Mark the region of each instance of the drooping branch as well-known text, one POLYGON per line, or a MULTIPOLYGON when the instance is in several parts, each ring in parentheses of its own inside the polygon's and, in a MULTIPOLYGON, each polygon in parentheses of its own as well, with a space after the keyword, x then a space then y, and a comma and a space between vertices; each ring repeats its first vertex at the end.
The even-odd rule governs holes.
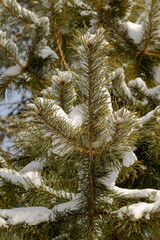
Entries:
POLYGON ((116 87, 114 83, 114 80, 112 78, 111 82, 112 80, 112 85, 114 90, 118 96, 123 102, 127 104, 127 102, 120 93, 116 87))

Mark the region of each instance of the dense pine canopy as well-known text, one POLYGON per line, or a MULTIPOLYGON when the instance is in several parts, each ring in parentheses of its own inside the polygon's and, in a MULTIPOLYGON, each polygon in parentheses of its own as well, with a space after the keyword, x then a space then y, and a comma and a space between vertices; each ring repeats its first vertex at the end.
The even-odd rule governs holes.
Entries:
POLYGON ((23 101, 17 104, 18 109, 12 111, 6 118, 0 117, 0 134, 12 139, 12 152, 0 148, 0 238, 18 240, 37 240, 41 239, 52 240, 121 240, 125 239, 132 240, 155 240, 160 239, 160 110, 160 0, 54 0, 18 0, 0 0, 0 51, 1 55, 0 98, 12 97, 18 91, 24 94, 23 101), (31 97, 26 97, 28 92, 31 97))

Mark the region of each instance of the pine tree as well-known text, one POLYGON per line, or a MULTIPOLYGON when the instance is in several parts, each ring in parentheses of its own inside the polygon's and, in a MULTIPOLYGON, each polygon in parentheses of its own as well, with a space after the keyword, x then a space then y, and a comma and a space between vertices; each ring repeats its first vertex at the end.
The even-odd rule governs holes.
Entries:
POLYGON ((160 151, 160 109, 159 105, 160 95, 159 75, 160 53, 160 43, 159 18, 160 5, 158 0, 135 1, 123 0, 90 0, 86 1, 78 0, 45 0, 33 1, 0 0, 2 15, 0 37, 0 46, 3 54, 17 65, 13 66, 7 63, 7 69, 0 77, 0 93, 2 98, 15 88, 29 89, 33 94, 30 102, 24 106, 19 117, 23 123, 20 127, 14 142, 15 155, 10 158, 4 154, 0 157, 1 164, 0 173, 1 180, 0 193, 0 235, 2 239, 57 239, 116 240, 160 239, 159 229, 160 225, 160 165, 159 161, 160 151))

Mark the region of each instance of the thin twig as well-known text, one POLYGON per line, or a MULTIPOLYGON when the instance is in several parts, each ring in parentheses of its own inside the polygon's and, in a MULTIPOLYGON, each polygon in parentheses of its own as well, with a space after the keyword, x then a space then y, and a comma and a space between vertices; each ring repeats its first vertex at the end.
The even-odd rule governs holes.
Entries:
POLYGON ((14 153, 10 153, 12 152, 7 151, 0 147, 0 152, 1 152, 7 155, 11 156, 15 156, 17 154, 14 153))
POLYGON ((152 22, 153 12, 154 0, 152 0, 151 9, 150 18, 149 23, 150 21, 150 27, 149 28, 147 40, 145 44, 144 48, 141 52, 141 54, 139 58, 138 62, 135 68, 137 70, 141 64, 142 61, 144 56, 146 53, 147 48, 150 41, 152 30, 152 22))
POLYGON ((52 17, 53 32, 55 40, 56 40, 57 48, 63 64, 66 70, 70 69, 69 68, 68 64, 66 63, 64 54, 62 50, 62 37, 58 31, 56 27, 56 23, 55 12, 53 1, 54 0, 51 0, 50 3, 51 3, 52 17))

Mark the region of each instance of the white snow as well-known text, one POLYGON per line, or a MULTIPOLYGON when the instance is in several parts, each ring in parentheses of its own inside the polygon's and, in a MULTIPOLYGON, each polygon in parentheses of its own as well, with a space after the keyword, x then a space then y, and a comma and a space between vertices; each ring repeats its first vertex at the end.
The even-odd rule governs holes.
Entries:
POLYGON ((142 25, 140 24, 135 23, 128 21, 129 22, 124 22, 124 26, 127 28, 129 35, 134 41, 137 45, 141 40, 142 36, 142 25))
POLYGON ((0 209, 0 226, 15 225, 23 223, 25 223, 29 225, 35 225, 41 222, 48 221, 53 218, 53 212, 47 208, 45 207, 22 207, 22 208, 4 209, 0 209))
POLYGON ((45 221, 53 221, 56 219, 57 213, 65 213, 63 212, 68 211, 76 210, 78 209, 79 199, 80 199, 80 195, 76 195, 73 199, 65 203, 56 205, 53 209, 47 209, 49 208, 38 206, 40 207, 27 207, 8 209, 0 209, 0 226, 4 226, 6 227, 9 225, 13 225, 22 224, 24 223, 30 225, 35 225, 45 221))
POLYGON ((7 32, 1 31, 0 29, 0 40, 6 40, 7 36, 7 32))
POLYGON ((83 106, 78 105, 76 106, 75 106, 73 110, 68 114, 68 117, 72 120, 72 124, 75 126, 81 126, 84 121, 84 113, 82 107, 83 106))
POLYGON ((61 120, 63 119, 64 121, 68 121, 69 124, 69 121, 71 125, 71 122, 67 115, 60 106, 56 105, 54 100, 50 99, 46 99, 41 97, 37 97, 35 100, 35 104, 33 103, 31 103, 27 104, 27 106, 36 111, 37 107, 36 105, 41 106, 39 107, 44 106, 42 107, 46 106, 52 110, 53 112, 53 116, 54 114, 56 118, 60 118, 61 120))
MULTIPOLYGON (((91 8, 88 4, 84 3, 85 1, 78 0, 74 0, 74 4, 75 4, 80 7, 82 8, 91 10, 91 8)), ((81 16, 88 16, 90 14, 94 14, 94 11, 81 10, 80 12, 79 12, 81 16)))
POLYGON ((140 118, 140 120, 143 124, 144 123, 148 121, 153 117, 154 117, 154 112, 155 114, 156 109, 155 109, 151 111, 144 116, 140 118))
POLYGON ((68 211, 77 210, 78 208, 80 197, 81 195, 79 194, 75 196, 71 201, 61 204, 56 205, 53 209, 53 212, 64 213, 66 211, 68 211))
MULTIPOLYGON (((112 72, 111 75, 111 79, 112 77, 114 81, 114 85, 117 87, 118 86, 120 90, 120 94, 123 90, 125 92, 121 94, 123 95, 124 93, 128 98, 134 102, 135 100, 134 96, 133 98, 130 88, 127 85, 125 81, 125 77, 124 70, 121 68, 117 68, 116 71, 112 72)), ((114 90, 115 94, 117 94, 116 91, 115 92, 114 90)))
MULTIPOLYGON (((29 187, 30 185, 31 184, 37 187, 41 186, 42 184, 41 178, 39 172, 36 171, 32 172, 20 173, 14 170, 5 168, 1 168, 0 171, 0 177, 4 178, 5 179, 12 182, 14 184, 21 184, 25 187, 29 187)), ((0 185, 3 185, 3 179, 2 179, 0 183, 0 185)))
POLYGON ((7 167, 8 165, 5 159, 1 156, 0 157, 0 162, 3 167, 7 167))
POLYGON ((123 161, 123 165, 127 167, 129 167, 129 166, 134 164, 134 163, 137 159, 137 158, 133 151, 126 151, 124 154, 123 161))
POLYGON ((75 194, 73 193, 62 190, 60 190, 58 191, 52 188, 45 185, 44 185, 40 188, 58 197, 61 197, 65 199, 69 199, 69 200, 73 198, 74 196, 75 198, 75 194))
POLYGON ((119 172, 119 171, 120 170, 116 169, 112 171, 107 175, 109 176, 100 178, 100 182, 106 186, 110 189, 113 189, 115 185, 115 182, 118 176, 119 172))
MULTIPOLYGON (((105 177, 100 178, 100 182, 106 186, 110 189, 114 189, 115 187, 115 183, 117 178, 119 174, 120 169, 116 168, 113 170, 105 177)), ((124 153, 123 160, 123 165, 127 167, 128 167, 134 163, 137 159, 137 158, 133 151, 129 150, 124 153)))
POLYGON ((160 82, 160 65, 159 65, 155 67, 154 70, 154 76, 155 82, 156 80, 159 84, 160 82))
POLYGON ((117 111, 116 110, 113 114, 113 120, 114 118, 116 122, 118 120, 119 123, 123 122, 124 121, 126 120, 124 119, 131 118, 129 119, 134 119, 135 124, 134 122, 133 125, 136 125, 136 121, 139 119, 136 119, 135 114, 133 114, 127 109, 123 107, 121 108, 117 111))
MULTIPOLYGON (((71 124, 70 118, 69 120, 68 116, 63 110, 60 106, 56 105, 54 100, 50 99, 45 99, 41 97, 39 97, 35 99, 35 102, 37 105, 44 106, 46 105, 48 108, 52 109, 53 113, 56 117, 56 118, 60 118, 64 120, 64 121, 68 121, 68 123, 70 122, 71 124)), ((31 105, 33 104, 27 104, 27 106, 30 106, 36 109, 36 108, 35 104, 31 105)))
POLYGON ((125 217, 126 216, 130 217, 133 220, 137 220, 143 217, 146 217, 144 218, 149 219, 150 217, 150 213, 154 213, 160 211, 160 200, 159 202, 151 203, 141 202, 129 205, 129 206, 122 207, 122 208, 118 210, 118 217, 121 218, 125 217))
POLYGON ((73 73, 70 71, 61 71, 58 69, 56 69, 57 75, 53 75, 52 79, 55 80, 53 79, 58 78, 58 81, 61 82, 62 80, 66 82, 72 81, 71 80, 73 76, 73 73))
POLYGON ((15 76, 19 74, 21 72, 22 68, 17 64, 14 66, 9 67, 6 71, 2 73, 1 78, 9 76, 12 77, 10 76, 15 76))
POLYGON ((157 86, 153 88, 148 89, 148 92, 150 96, 158 100, 160 100, 160 85, 157 86))
MULTIPOLYGON (((129 81, 128 86, 132 88, 136 88, 137 89, 144 94, 144 95, 154 99, 160 100, 160 85, 157 86, 152 88, 147 88, 147 86, 144 81, 140 78, 136 78, 135 80, 129 81)), ((145 106, 148 102, 147 100, 143 99, 143 103, 145 106)))
POLYGON ((111 96, 107 88, 105 87, 104 86, 101 90, 102 93, 103 91, 104 97, 105 95, 108 110, 108 113, 111 114, 113 113, 112 103, 111 96))
POLYGON ((38 171, 43 169, 43 165, 42 162, 38 161, 33 161, 31 162, 24 167, 20 172, 21 173, 31 172, 38 171))
POLYGON ((135 87, 139 89, 146 94, 148 93, 148 90, 146 85, 144 81, 140 78, 137 78, 134 80, 129 81, 128 86, 131 87, 135 87))
POLYGON ((152 189, 149 188, 145 189, 128 189, 122 188, 115 186, 114 189, 115 192, 120 196, 127 198, 147 198, 151 201, 159 201, 160 199, 160 190, 152 189))
POLYGON ((72 147, 70 147, 66 148, 66 144, 65 143, 61 143, 61 139, 59 138, 53 138, 52 144, 50 145, 52 145, 52 149, 51 151, 55 154, 59 155, 61 157, 65 156, 66 154, 72 151, 72 147))
MULTIPOLYGON (((105 38, 103 38, 103 35, 105 31, 103 27, 102 27, 98 29, 97 30, 95 34, 94 32, 94 34, 89 31, 92 31, 92 29, 90 29, 85 33, 87 34, 85 34, 81 37, 84 42, 89 42, 94 43, 98 35, 102 37, 101 38, 104 40, 101 42, 101 47, 104 48, 102 47, 107 47, 109 45, 108 40, 107 42, 105 38)), ((83 46, 79 46, 79 50, 80 50, 79 52, 81 53, 81 50, 85 48, 83 46)))
POLYGON ((58 59, 58 57, 56 53, 54 53, 56 52, 52 50, 49 46, 46 46, 42 49, 41 50, 38 54, 40 56, 44 59, 48 57, 49 56, 54 57, 52 58, 58 59))
POLYGON ((118 215, 118 217, 122 218, 126 216, 131 217, 132 220, 136 220, 141 218, 144 217, 147 219, 151 218, 150 217, 150 213, 152 213, 160 211, 160 190, 150 189, 126 189, 115 186, 113 190, 120 196, 126 198, 147 198, 153 203, 139 202, 134 204, 128 205, 130 206, 125 206, 121 208, 117 211, 118 215))
MULTIPOLYGON (((72 114, 73 119, 74 117, 73 122, 71 118, 69 118, 68 116, 63 110, 60 106, 56 105, 54 100, 41 98, 42 97, 38 97, 35 101, 35 104, 28 104, 28 106, 36 112, 37 108, 36 105, 40 106, 40 109, 42 105, 44 109, 45 107, 45 106, 53 112, 54 122, 60 122, 60 121, 64 123, 64 126, 62 126, 62 131, 64 131, 63 127, 64 128, 67 127, 73 130, 73 131, 76 136, 76 131, 78 131, 77 127, 77 121, 79 121, 79 120, 76 115, 79 114, 78 111, 81 108, 75 109, 75 112, 70 113, 70 117, 71 117, 72 114)), ((73 143, 72 145, 71 143, 69 148, 67 143, 66 145, 66 138, 64 137, 60 137, 61 134, 57 133, 57 131, 52 131, 52 135, 53 135, 52 139, 53 139, 52 143, 52 147, 51 151, 55 154, 59 155, 61 157, 70 152, 73 151, 73 143)), ((48 132, 45 134, 47 134, 46 137, 48 134, 48 132)), ((80 122, 78 123, 79 125, 80 123, 80 122)))
POLYGON ((54 240, 58 240, 65 239, 69 239, 69 236, 71 235, 67 234, 60 234, 60 235, 54 238, 51 239, 54 240))
MULTIPOLYGON (((119 174, 120 169, 119 169, 115 168, 117 169, 112 170, 107 176, 100 178, 100 182, 106 186, 110 189, 114 189, 115 187, 115 183, 117 178, 119 174)), ((129 150, 131 151, 127 151, 124 153, 123 160, 123 165, 127 167, 129 167, 129 166, 134 164, 134 163, 137 159, 137 158, 133 151, 129 150)))

